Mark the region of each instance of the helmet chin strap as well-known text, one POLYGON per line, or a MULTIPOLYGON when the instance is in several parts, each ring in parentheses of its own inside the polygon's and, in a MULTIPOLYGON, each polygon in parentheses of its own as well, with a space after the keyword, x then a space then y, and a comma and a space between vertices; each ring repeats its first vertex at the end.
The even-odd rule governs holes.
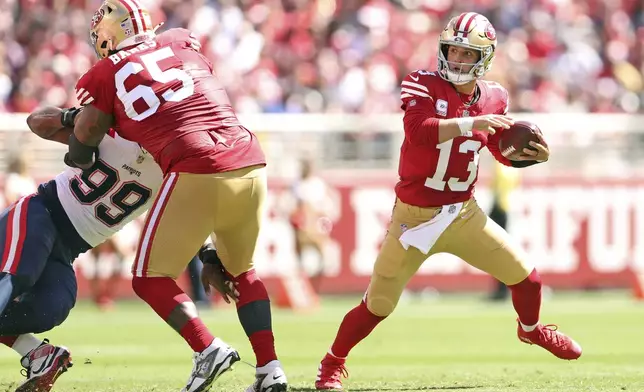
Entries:
POLYGON ((110 38, 108 41, 108 46, 107 50, 108 56, 110 56, 118 52, 119 51, 115 50, 113 43, 113 40, 110 38))

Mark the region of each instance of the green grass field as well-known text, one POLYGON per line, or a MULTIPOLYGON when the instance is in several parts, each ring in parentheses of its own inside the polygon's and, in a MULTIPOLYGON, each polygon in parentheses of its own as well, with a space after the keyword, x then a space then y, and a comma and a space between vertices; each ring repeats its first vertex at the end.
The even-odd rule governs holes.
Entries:
MULTIPOLYGON (((559 360, 540 348, 520 343, 516 338, 514 314, 510 303, 488 304, 476 296, 450 296, 430 301, 408 300, 366 340, 354 350, 348 363, 350 377, 345 383, 348 391, 540 391, 644 391, 644 303, 635 303, 626 293, 559 294, 544 303, 542 321, 557 323, 583 346, 584 354, 579 361, 567 362, 559 360)), ((54 343, 65 345, 71 349, 75 366, 59 379, 53 391, 100 392, 153 392, 180 391, 191 370, 191 352, 181 338, 159 320, 145 304, 135 301, 119 304, 113 312, 101 313, 88 303, 80 303, 63 326, 45 335, 54 343)), ((307 314, 297 314, 287 311, 274 311, 274 327, 279 354, 289 378, 291 391, 312 391, 319 361, 326 351, 345 312, 357 302, 360 296, 350 299, 325 299, 320 310, 307 314)), ((243 360, 254 362, 253 354, 231 305, 201 314, 212 331, 239 350, 243 360)), ((7 348, 0 351, 0 391, 12 391, 21 379, 18 355, 7 348)), ((212 391, 242 391, 253 381, 254 369, 241 362, 213 386, 212 391)))

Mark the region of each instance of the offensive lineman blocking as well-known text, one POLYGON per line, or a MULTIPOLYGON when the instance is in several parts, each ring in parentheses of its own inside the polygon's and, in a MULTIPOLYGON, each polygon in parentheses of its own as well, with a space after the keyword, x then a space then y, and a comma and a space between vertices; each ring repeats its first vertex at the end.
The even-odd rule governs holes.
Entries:
MULTIPOLYGON (((240 321, 253 347, 257 360, 256 379, 247 392, 277 392, 286 390, 288 382, 275 352, 269 297, 263 284, 254 271, 252 258, 257 241, 266 191, 265 158, 256 136, 239 123, 224 88, 213 72, 212 64, 200 53, 200 44, 188 30, 173 29, 157 35, 152 27, 148 11, 135 0, 106 0, 95 13, 91 23, 90 38, 100 60, 77 82, 76 93, 85 110, 76 118, 74 133, 70 139, 69 155, 80 168, 93 165, 95 148, 111 126, 115 126, 120 135, 139 144, 152 154, 164 173, 164 181, 146 221, 133 268, 133 290, 167 323, 184 338, 194 351, 194 367, 184 392, 205 392, 217 378, 239 359, 237 351, 212 335, 198 316, 194 304, 175 281, 212 231, 216 234, 218 255, 240 294, 236 304, 240 321)), ((208 274, 210 266, 206 265, 204 271, 208 274)))

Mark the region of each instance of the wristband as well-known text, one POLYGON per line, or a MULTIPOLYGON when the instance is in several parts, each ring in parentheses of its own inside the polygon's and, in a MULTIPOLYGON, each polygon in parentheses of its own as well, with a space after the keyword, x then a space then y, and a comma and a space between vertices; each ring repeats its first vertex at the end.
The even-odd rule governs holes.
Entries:
POLYGON ((471 117, 464 117, 462 118, 458 118, 457 123, 461 132, 461 136, 469 137, 472 136, 472 130, 474 122, 474 119, 471 117))
POLYGON ((74 128, 74 120, 77 115, 81 110, 82 109, 78 108, 73 107, 68 109, 63 109, 61 115, 61 124, 65 127, 70 128, 74 128))

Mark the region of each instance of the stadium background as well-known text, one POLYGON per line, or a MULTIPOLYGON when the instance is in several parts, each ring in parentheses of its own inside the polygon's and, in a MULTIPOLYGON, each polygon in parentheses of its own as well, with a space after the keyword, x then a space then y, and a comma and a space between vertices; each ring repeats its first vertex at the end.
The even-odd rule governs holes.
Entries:
MULTIPOLYGON (((499 47, 489 79, 502 83, 511 93, 511 115, 536 121, 544 132, 554 155, 549 163, 521 171, 521 186, 512 193, 509 231, 524 245, 552 288, 631 287, 633 269, 644 265, 644 222, 642 160, 644 144, 643 89, 644 15, 641 2, 631 0, 553 1, 440 0, 359 1, 355 0, 179 1, 138 0, 151 8, 154 23, 165 21, 163 28, 188 27, 200 37, 204 53, 212 60, 243 122, 260 136, 269 160, 271 196, 261 245, 256 258, 261 275, 269 279, 290 274, 297 268, 293 231, 289 219, 294 204, 291 190, 303 158, 315 160, 317 172, 329 187, 329 216, 334 226, 325 249, 322 293, 358 293, 364 289, 389 217, 402 127, 398 98, 399 82, 411 69, 434 69, 438 33, 451 15, 468 9, 488 15, 498 31, 499 47)), ((0 0, 0 164, 6 172, 9 162, 18 156, 26 162, 28 175, 36 181, 46 180, 62 169, 63 146, 40 140, 27 131, 24 114, 41 105, 75 106, 73 87, 78 78, 95 60, 87 39, 88 21, 99 0, 0 0)), ((490 287, 492 281, 453 257, 441 255, 426 264, 410 286, 412 290, 478 290, 490 287)), ((128 264, 136 243, 137 224, 117 236, 126 249, 120 295, 129 295, 128 264)), ((477 197, 485 208, 490 208, 491 157, 483 153, 477 197)), ((83 297, 87 294, 84 276, 92 273, 91 263, 81 258, 77 264, 83 297)))
MULTIPOLYGON (((494 282, 450 256, 434 256, 423 268, 393 314, 351 353, 348 387, 355 391, 416 391, 439 390, 495 392, 644 391, 642 339, 643 304, 632 299, 633 272, 644 265, 643 80, 644 16, 640 0, 409 0, 389 1, 339 0, 137 0, 152 7, 154 22, 166 21, 164 28, 186 26, 201 36, 204 50, 212 60, 246 126, 259 133, 269 161, 270 197, 266 224, 256 259, 261 276, 269 283, 274 304, 280 302, 279 276, 294 276, 297 269, 291 213, 301 158, 311 159, 330 191, 325 203, 333 228, 326 248, 321 291, 345 296, 321 296, 318 308, 303 300, 301 310, 274 309, 273 321, 278 353, 288 375, 291 391, 310 392, 318 365, 346 311, 354 306, 362 295, 391 210, 402 129, 398 83, 410 70, 434 68, 438 32, 451 16, 465 10, 481 12, 492 20, 500 37, 497 56, 489 78, 503 83, 511 93, 511 116, 537 121, 553 150, 550 162, 520 171, 520 184, 510 196, 510 233, 524 245, 553 290, 544 295, 543 322, 555 322, 584 346, 582 360, 565 364, 542 350, 516 342, 514 312, 509 302, 487 302, 479 291, 492 289, 494 282), (587 290, 608 286, 619 290, 587 290)), ((33 137, 25 125, 26 113, 41 105, 74 106, 73 85, 94 60, 86 29, 99 0, 0 0, 0 171, 3 202, 62 171, 65 147, 33 137), (8 172, 20 168, 18 157, 26 164, 24 176, 8 172)), ((111 312, 101 312, 92 302, 80 300, 64 325, 39 336, 71 348, 76 366, 58 381, 53 391, 162 392, 179 391, 191 369, 189 348, 141 300, 119 300, 111 312)), ((137 222, 120 233, 115 241, 127 253, 124 259, 96 263, 86 256, 76 261, 82 297, 87 298, 96 267, 118 264, 117 295, 131 297, 128 270, 138 233, 137 222)), ((243 359, 252 362, 253 354, 232 306, 217 304, 212 311, 200 306, 200 314, 213 332, 238 349, 243 359)), ((21 380, 18 354, 0 349, 0 390, 12 391, 21 380)), ((241 391, 253 381, 254 369, 242 365, 218 381, 212 390, 241 391)), ((488 153, 482 153, 477 199, 489 212, 494 166, 488 153)), ((289 280, 289 287, 301 294, 302 285, 289 280)))

